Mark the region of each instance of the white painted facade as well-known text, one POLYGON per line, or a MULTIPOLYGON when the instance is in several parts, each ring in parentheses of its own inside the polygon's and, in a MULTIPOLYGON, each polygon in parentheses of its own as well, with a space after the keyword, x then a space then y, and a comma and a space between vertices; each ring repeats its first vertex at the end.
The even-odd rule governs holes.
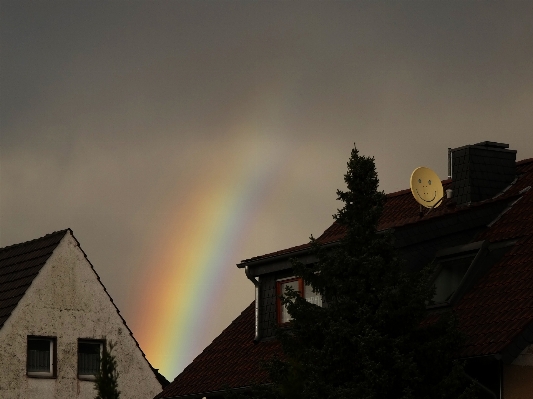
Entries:
POLYGON ((78 339, 103 339, 117 343, 113 352, 117 359, 119 376, 118 383, 122 399, 151 399, 162 390, 149 364, 142 354, 96 275, 74 238, 68 230, 65 235, 32 283, 5 324, 0 330, 0 399, 94 399, 96 395, 94 388, 94 382, 81 380, 77 376, 78 339), (57 353, 56 365, 57 373, 55 378, 40 378, 28 377, 26 372, 27 340, 28 335, 56 337, 57 353))

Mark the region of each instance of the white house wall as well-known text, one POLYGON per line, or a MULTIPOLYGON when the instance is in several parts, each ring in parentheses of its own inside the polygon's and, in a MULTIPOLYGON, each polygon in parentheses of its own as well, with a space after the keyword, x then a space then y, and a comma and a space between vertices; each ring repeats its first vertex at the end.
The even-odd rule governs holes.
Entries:
POLYGON ((93 399, 96 395, 93 382, 78 380, 77 375, 77 346, 79 338, 103 339, 116 342, 114 352, 118 365, 119 378, 118 382, 122 399, 151 399, 161 391, 161 387, 116 310, 75 240, 69 231, 59 244, 0 331, 0 399, 37 399, 68 398, 93 399), (57 337, 57 378, 51 379, 30 378, 26 376, 27 335, 48 336, 57 337))

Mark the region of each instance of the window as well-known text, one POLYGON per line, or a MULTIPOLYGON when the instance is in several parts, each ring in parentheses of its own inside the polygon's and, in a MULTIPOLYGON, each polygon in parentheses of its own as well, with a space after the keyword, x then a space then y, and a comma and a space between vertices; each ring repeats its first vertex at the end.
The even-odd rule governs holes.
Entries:
POLYGON ((29 377, 46 378, 54 378, 56 369, 55 365, 56 351, 56 337, 27 336, 27 374, 29 377))
POLYGON ((322 296, 318 293, 314 292, 311 286, 307 284, 304 284, 304 298, 309 302, 318 306, 322 307, 322 296))
POLYGON ((78 378, 86 380, 94 380, 100 369, 100 362, 101 356, 104 346, 104 341, 96 340, 84 340, 78 340, 78 378))
POLYGON ((460 285, 475 256, 467 256, 461 258, 440 262, 439 266, 440 268, 440 272, 435 281, 436 290, 434 298, 434 303, 445 303, 449 302, 452 296, 460 285))
POLYGON ((277 305, 278 323, 283 324, 288 322, 292 319, 286 307, 282 303, 280 297, 285 294, 287 287, 290 287, 295 291, 299 292, 307 301, 318 306, 322 306, 322 299, 321 295, 313 291, 311 285, 305 284, 301 278, 293 277, 277 280, 277 305))
POLYGON ((455 302, 464 292, 468 288, 467 280, 473 280, 475 269, 474 265, 477 264, 485 252, 487 245, 486 241, 481 241, 465 245, 449 248, 438 252, 434 261, 436 267, 433 279, 433 283, 435 287, 435 294, 433 298, 434 306, 438 306, 449 305, 455 302))

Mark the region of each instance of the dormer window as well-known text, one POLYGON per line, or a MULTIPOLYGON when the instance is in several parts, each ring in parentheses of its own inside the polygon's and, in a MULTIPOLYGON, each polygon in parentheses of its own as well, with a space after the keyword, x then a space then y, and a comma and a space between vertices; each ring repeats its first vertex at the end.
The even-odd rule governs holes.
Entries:
POLYGON ((436 292, 434 298, 433 298, 436 303, 440 303, 449 302, 452 296, 460 285, 475 256, 465 256, 460 258, 448 260, 444 260, 439 263, 440 272, 435 281, 436 292))
POLYGON ((313 291, 312 287, 304 282, 302 278, 294 277, 288 278, 277 280, 277 306, 278 324, 284 324, 290 321, 291 317, 286 307, 282 303, 280 297, 286 293, 286 288, 290 287, 309 302, 318 306, 322 306, 322 299, 321 295, 313 291))
POLYGON ((467 285, 475 276, 475 265, 486 247, 486 241, 481 241, 475 243, 449 248, 438 252, 433 263, 437 265, 435 271, 434 276, 432 281, 435 286, 435 294, 433 298, 434 306, 439 306, 448 305, 452 303, 461 296, 467 285))

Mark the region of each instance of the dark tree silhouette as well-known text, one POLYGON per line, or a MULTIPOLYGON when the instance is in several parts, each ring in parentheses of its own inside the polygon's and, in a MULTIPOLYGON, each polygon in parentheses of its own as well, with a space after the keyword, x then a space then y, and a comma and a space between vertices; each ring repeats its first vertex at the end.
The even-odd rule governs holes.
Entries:
POLYGON ((95 399, 119 399, 120 395, 120 391, 118 389, 118 378, 119 374, 117 370, 117 363, 115 357, 112 352, 116 344, 110 341, 107 348, 104 348, 101 359, 100 370, 96 377, 95 385, 95 389, 97 392, 95 399))
POLYGON ((426 306, 433 296, 434 290, 428 283, 430 268, 418 273, 406 273, 394 247, 392 234, 377 229, 386 198, 383 192, 378 191, 378 179, 373 158, 360 156, 355 146, 351 153, 345 178, 347 191, 337 191, 338 197, 345 205, 333 216, 347 231, 341 243, 333 249, 322 248, 310 237, 318 261, 312 268, 293 260, 295 274, 301 277, 324 297, 325 306, 320 307, 307 301, 289 288, 282 298, 292 318, 288 326, 277 331, 286 358, 271 361, 267 367, 274 383, 270 387, 256 390, 253 395, 260 397, 322 399, 326 398, 397 399, 463 399, 476 397, 475 388, 464 374, 462 364, 453 357, 463 341, 452 314, 441 314, 437 322, 425 324, 426 306))

